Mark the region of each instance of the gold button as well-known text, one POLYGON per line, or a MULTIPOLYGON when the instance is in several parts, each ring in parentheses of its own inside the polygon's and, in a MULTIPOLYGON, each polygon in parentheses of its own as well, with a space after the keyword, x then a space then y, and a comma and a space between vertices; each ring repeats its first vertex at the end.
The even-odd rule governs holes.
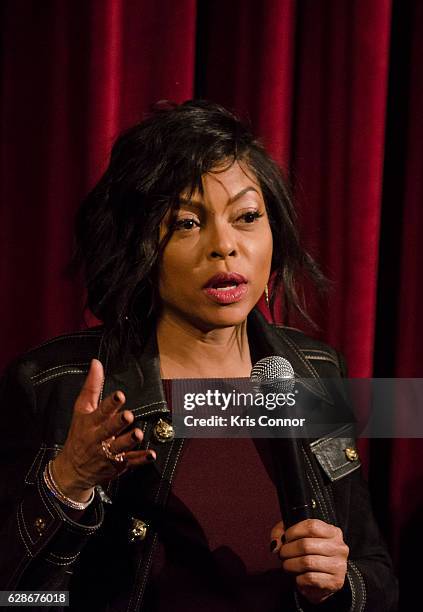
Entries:
POLYGON ((173 426, 167 422, 162 419, 159 419, 156 424, 153 431, 155 437, 158 442, 162 443, 173 440, 175 434, 173 426))
POLYGON ((349 461, 357 461, 359 457, 358 453, 356 449, 351 447, 349 447, 344 450, 346 456, 349 461))
POLYGON ((46 523, 44 519, 40 517, 39 517, 35 519, 34 524, 35 529, 37 532, 40 537, 43 533, 46 527, 46 523))
POLYGON ((132 525, 130 530, 129 537, 130 542, 142 541, 146 538, 147 532, 148 524, 140 519, 136 518, 132 518, 132 525))

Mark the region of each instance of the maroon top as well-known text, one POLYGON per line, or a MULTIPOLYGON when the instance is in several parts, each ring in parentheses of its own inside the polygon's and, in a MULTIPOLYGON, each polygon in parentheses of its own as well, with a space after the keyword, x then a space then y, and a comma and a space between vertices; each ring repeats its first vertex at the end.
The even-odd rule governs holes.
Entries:
MULTIPOLYGON (((278 556, 270 553, 270 530, 281 518, 270 458, 266 439, 186 439, 174 475, 172 489, 167 503, 165 523, 159 533, 159 540, 154 557, 151 576, 146 595, 146 609, 150 612, 199 612, 254 611, 283 612, 283 600, 287 601, 287 590, 292 591, 292 581, 282 570, 278 556)), ((164 379, 163 383, 167 402, 171 410, 171 380, 164 379)))

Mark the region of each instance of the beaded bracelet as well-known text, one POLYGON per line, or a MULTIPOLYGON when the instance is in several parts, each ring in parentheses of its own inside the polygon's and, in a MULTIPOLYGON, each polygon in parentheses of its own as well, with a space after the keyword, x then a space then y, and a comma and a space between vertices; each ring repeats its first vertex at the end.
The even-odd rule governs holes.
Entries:
POLYGON ((93 500, 95 494, 93 490, 89 499, 85 502, 78 502, 71 499, 64 494, 60 489, 56 483, 53 477, 51 467, 52 461, 51 459, 45 467, 43 474, 44 481, 47 487, 52 494, 62 503, 70 508, 77 510, 85 510, 88 506, 93 500))

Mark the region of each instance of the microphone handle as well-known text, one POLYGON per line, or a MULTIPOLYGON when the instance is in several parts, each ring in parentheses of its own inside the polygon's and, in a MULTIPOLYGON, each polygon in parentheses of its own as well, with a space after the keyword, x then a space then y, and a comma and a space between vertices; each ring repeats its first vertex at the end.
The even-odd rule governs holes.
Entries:
POLYGON ((312 502, 312 498, 306 475, 306 470, 301 447, 301 440, 297 438, 289 438, 271 439, 272 452, 277 479, 277 488, 281 512, 285 527, 285 529, 303 520, 314 517, 312 502))

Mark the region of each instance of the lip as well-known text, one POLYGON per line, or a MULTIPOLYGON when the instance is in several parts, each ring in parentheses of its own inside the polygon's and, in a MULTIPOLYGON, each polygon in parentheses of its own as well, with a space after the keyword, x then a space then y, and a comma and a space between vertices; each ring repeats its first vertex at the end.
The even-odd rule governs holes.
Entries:
POLYGON ((238 302, 244 298, 248 291, 248 285, 245 283, 243 283, 231 289, 218 289, 211 287, 207 287, 203 289, 204 293, 213 301, 220 304, 230 304, 238 302))
POLYGON ((234 272, 227 273, 223 272, 215 275, 208 280, 203 287, 204 289, 209 288, 216 288, 217 283, 228 282, 234 282, 237 286, 248 282, 246 278, 242 275, 238 273, 234 272))
POLYGON ((204 293, 215 303, 224 304, 230 304, 238 302, 244 298, 248 291, 248 281, 243 275, 233 272, 231 273, 218 273, 209 279, 203 288, 204 293), (236 285, 234 288, 219 288, 215 287, 220 283, 232 283, 236 285))

